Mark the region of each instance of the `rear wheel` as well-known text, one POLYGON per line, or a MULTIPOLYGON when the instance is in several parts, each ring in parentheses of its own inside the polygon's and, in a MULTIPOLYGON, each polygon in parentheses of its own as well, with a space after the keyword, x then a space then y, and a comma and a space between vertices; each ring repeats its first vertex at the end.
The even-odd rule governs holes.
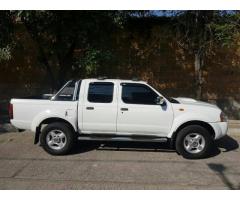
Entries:
POLYGON ((75 143, 76 139, 76 137, 74 133, 70 127, 67 124, 63 123, 55 122, 57 123, 52 123, 46 126, 42 131, 40 141, 41 139, 41 146, 42 144, 44 150, 50 154, 55 155, 63 155, 69 153, 73 147, 75 143))
POLYGON ((213 144, 213 139, 208 131, 204 127, 197 125, 190 125, 180 130, 177 136, 176 143, 176 149, 182 156, 186 158, 193 159, 203 158, 208 156, 212 148, 213 144))

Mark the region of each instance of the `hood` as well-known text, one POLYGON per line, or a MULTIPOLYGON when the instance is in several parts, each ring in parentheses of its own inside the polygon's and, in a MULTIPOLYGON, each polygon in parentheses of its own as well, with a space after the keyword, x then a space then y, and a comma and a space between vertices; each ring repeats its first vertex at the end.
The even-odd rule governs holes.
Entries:
POLYGON ((182 104, 190 105, 194 105, 205 106, 216 108, 218 108, 216 105, 201 101, 196 100, 191 98, 180 97, 176 98, 174 98, 182 104))

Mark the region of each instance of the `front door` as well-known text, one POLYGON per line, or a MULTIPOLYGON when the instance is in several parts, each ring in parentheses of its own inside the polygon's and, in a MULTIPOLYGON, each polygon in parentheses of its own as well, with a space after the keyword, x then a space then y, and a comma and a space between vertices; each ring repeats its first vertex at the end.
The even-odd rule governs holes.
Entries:
POLYGON ((165 105, 158 105, 156 99, 160 95, 147 85, 142 83, 121 83, 120 88, 120 92, 119 99, 117 125, 117 132, 124 134, 133 134, 144 135, 146 134, 151 135, 166 136, 170 131, 172 125, 173 119, 173 113, 172 108, 169 102, 167 100, 165 105))
POLYGON ((116 126, 117 110, 116 87, 113 82, 99 81, 91 82, 87 83, 85 88, 84 103, 82 109, 82 132, 85 133, 116 133, 116 126))

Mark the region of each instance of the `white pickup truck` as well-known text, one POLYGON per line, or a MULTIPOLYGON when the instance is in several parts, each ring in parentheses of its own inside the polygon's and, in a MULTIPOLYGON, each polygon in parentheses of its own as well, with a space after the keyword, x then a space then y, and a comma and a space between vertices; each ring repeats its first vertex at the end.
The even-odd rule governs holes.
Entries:
POLYGON ((207 103, 188 98, 168 98, 164 96, 144 81, 109 79, 99 78, 95 79, 72 80, 66 83, 56 94, 49 98, 35 99, 12 99, 10 103, 9 110, 11 117, 11 123, 19 129, 27 129, 35 132, 35 144, 40 143, 46 152, 55 155, 61 155, 69 153, 77 140, 124 141, 166 142, 180 154, 186 158, 199 158, 206 157, 210 151, 214 140, 218 139, 226 135, 228 125, 227 118, 224 114, 217 106, 207 103))

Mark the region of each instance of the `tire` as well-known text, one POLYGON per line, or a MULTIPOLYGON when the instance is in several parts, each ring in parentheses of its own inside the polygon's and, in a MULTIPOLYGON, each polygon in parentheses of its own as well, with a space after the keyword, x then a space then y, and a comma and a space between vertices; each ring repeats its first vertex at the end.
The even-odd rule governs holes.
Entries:
POLYGON ((59 122, 55 122, 55 123, 48 124, 42 131, 41 135, 40 136, 40 141, 43 148, 47 153, 54 155, 63 155, 67 154, 71 151, 74 146, 76 142, 76 135, 68 125, 64 123, 59 122))
POLYGON ((208 130, 201 126, 197 125, 190 125, 180 130, 177 135, 176 142, 176 148, 177 152, 181 154, 184 158, 191 159, 198 159, 207 157, 211 151, 213 146, 213 139, 208 130))

